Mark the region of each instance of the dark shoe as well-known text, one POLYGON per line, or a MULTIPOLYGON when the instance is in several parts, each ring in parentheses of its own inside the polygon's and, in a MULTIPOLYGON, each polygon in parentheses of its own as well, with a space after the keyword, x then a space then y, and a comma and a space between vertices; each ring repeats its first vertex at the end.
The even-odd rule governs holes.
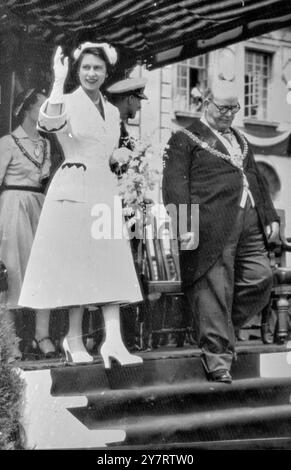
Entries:
POLYGON ((16 337, 15 342, 12 344, 10 357, 8 359, 8 363, 11 363, 15 361, 19 361, 22 360, 23 356, 23 355, 20 349, 20 345, 22 342, 22 340, 20 338, 16 337))
POLYGON ((245 341, 249 340, 249 336, 250 336, 249 330, 239 329, 236 333, 237 340, 240 341, 245 341))
POLYGON ((229 385, 232 381, 232 377, 228 370, 222 369, 221 369, 211 372, 208 373, 208 379, 211 381, 226 383, 229 383, 229 385))
POLYGON ((38 340, 35 337, 32 342, 32 346, 35 351, 35 355, 37 359, 41 359, 43 358, 48 359, 57 357, 56 356, 56 350, 54 345, 50 337, 45 337, 38 340))

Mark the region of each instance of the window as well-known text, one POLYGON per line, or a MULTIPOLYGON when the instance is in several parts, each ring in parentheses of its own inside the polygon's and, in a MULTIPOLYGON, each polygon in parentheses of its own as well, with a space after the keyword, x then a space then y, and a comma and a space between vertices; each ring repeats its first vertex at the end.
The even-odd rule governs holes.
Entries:
POLYGON ((272 54, 253 50, 246 50, 245 55, 245 117, 263 120, 268 120, 268 101, 269 87, 271 75, 272 54))
POLYGON ((174 107, 175 111, 188 112, 199 112, 202 108, 202 96, 203 92, 207 86, 207 55, 202 55, 180 62, 182 63, 177 64, 176 87, 174 94, 174 107))

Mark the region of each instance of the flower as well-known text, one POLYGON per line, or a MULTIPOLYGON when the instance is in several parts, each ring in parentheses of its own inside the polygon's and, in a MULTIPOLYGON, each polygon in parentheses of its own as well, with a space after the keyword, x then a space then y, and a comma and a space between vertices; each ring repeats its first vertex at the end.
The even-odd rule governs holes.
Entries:
POLYGON ((110 158, 110 162, 109 160, 110 165, 117 163, 120 165, 121 165, 128 162, 130 158, 131 150, 125 147, 121 147, 114 150, 110 158))
MULTIPOLYGON (((127 170, 119 176, 118 182, 119 188, 119 193, 123 201, 125 208, 135 213, 137 209, 144 209, 147 191, 153 190, 158 179, 159 174, 158 170, 154 169, 150 163, 154 153, 151 144, 138 140, 134 141, 134 146, 133 150, 126 149, 128 153, 127 170)), ((125 154, 122 151, 122 156, 125 154)))

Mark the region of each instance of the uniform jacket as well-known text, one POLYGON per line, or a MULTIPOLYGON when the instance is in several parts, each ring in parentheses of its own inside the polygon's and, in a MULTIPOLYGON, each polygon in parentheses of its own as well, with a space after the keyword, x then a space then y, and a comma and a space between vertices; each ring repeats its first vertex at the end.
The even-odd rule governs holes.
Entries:
POLYGON ((120 129, 121 135, 120 133, 119 147, 125 147, 129 149, 129 150, 133 150, 134 148, 133 140, 131 138, 126 128, 124 121, 121 121, 120 125, 120 129))
MULTIPOLYGON (((230 163, 202 148, 182 132, 178 131, 170 138, 164 161, 163 188, 164 205, 173 204, 177 205, 182 204, 199 204, 199 246, 194 250, 180 251, 180 259, 182 282, 185 287, 192 284, 198 279, 203 276, 216 261, 222 252, 232 228, 236 222, 243 190, 242 177, 240 171, 230 163)), ((244 162, 244 172, 247 177, 262 227, 274 221, 279 219, 256 165, 252 151, 248 146, 248 152, 244 162)), ((223 153, 228 154, 227 150, 209 127, 199 121, 188 127, 188 130, 197 135, 202 141, 206 142, 213 148, 223 153)), ((239 134, 233 129, 242 149, 244 144, 239 134)))

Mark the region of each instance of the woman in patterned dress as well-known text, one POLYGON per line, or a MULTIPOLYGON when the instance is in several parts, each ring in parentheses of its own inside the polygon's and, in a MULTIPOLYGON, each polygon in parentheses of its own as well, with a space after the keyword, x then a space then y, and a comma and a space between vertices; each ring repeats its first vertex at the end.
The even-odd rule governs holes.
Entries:
MULTIPOLYGON (((11 134, 3 136, 0 141, 0 258, 7 267, 8 275, 8 291, 0 293, 0 302, 6 309, 8 317, 13 323, 15 312, 20 309, 19 302, 19 297, 26 268, 44 199, 43 188, 43 181, 49 176, 50 164, 50 145, 48 140, 41 137, 36 128, 37 121, 40 107, 45 100, 43 93, 36 89, 30 89, 21 93, 15 101, 14 114, 19 124, 11 134)), ((55 348, 49 336, 49 312, 36 310, 34 347, 48 358, 55 353, 55 348)), ((14 357, 21 358, 21 352, 15 344, 14 357)))

